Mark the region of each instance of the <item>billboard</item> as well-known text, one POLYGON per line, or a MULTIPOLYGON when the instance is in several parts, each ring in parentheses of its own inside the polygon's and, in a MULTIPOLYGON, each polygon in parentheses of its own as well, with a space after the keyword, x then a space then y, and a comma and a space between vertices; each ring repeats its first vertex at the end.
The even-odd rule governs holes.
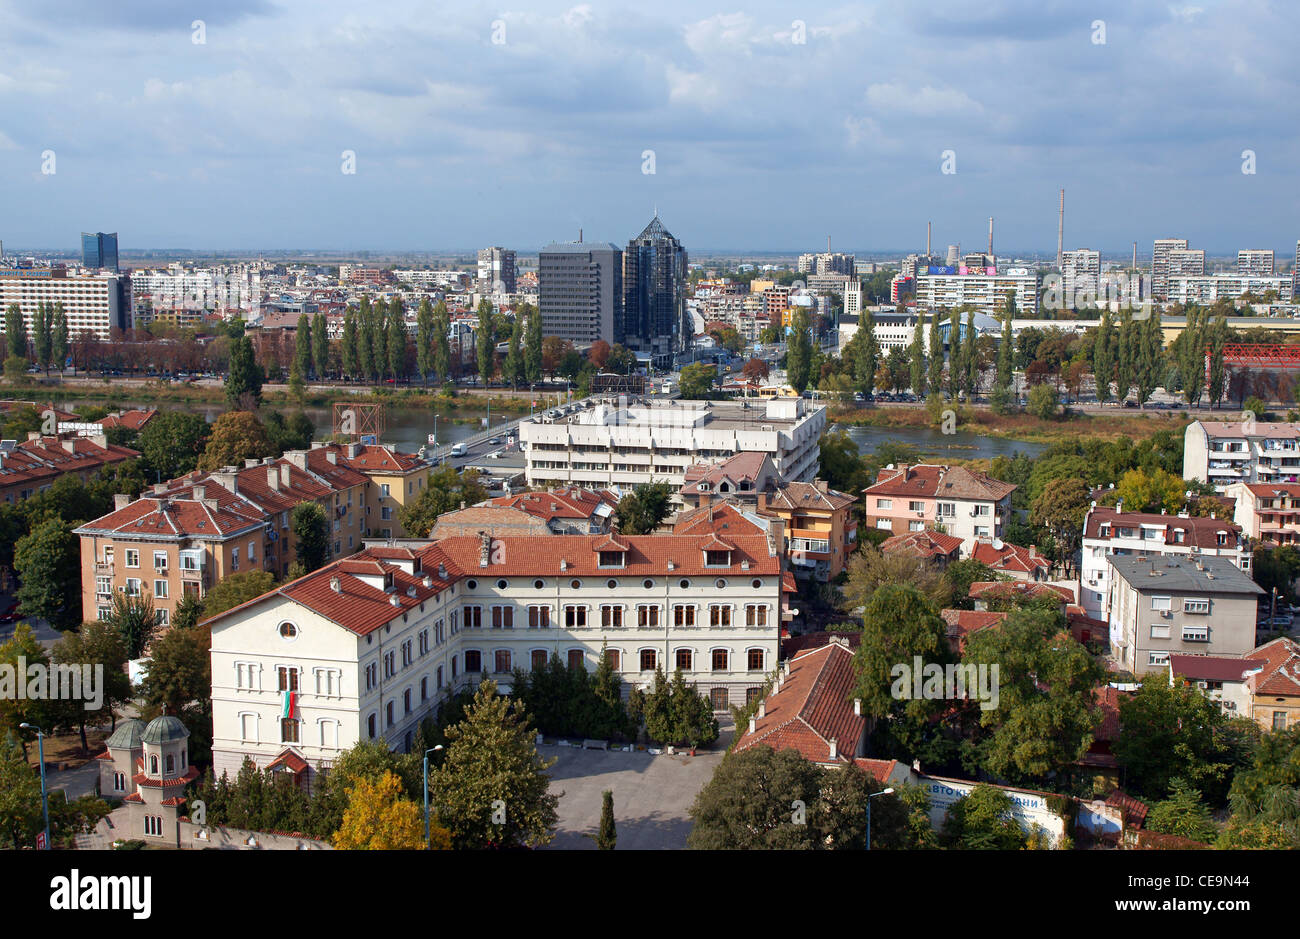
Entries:
POLYGON ((927 271, 928 274, 933 275, 952 275, 956 273, 957 269, 951 266, 930 266, 927 271))

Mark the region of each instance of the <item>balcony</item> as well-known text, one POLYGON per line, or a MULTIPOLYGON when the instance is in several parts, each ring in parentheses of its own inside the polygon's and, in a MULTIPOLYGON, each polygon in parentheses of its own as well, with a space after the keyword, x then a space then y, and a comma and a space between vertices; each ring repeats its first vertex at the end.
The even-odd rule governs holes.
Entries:
POLYGON ((114 562, 110 561, 105 562, 100 561, 95 563, 95 569, 96 573, 102 573, 111 574, 114 570, 114 562))

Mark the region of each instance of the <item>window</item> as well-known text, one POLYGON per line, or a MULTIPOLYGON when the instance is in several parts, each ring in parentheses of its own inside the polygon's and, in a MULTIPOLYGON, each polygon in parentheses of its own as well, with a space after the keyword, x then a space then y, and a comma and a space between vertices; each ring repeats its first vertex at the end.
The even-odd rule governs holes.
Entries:
POLYGON ((466 628, 481 628, 482 624, 482 608, 479 606, 466 606, 464 609, 464 624, 466 628))
POLYGON ((381 496, 384 498, 390 498, 390 484, 380 484, 381 496))
POLYGON ((1183 606, 1184 613, 1195 614, 1209 614, 1209 599, 1185 599, 1183 606))
POLYGON ((287 691, 293 691, 295 692, 299 690, 299 671, 296 667, 288 666, 277 666, 278 690, 282 692, 287 691))
POLYGON ((341 672, 335 669, 323 668, 314 669, 315 685, 315 691, 317 695, 329 697, 340 693, 340 686, 341 672))
POLYGON ((496 650, 494 654, 494 671, 499 674, 502 673, 507 673, 511 671, 511 653, 507 650, 496 650))
POLYGON ((711 669, 714 671, 727 671, 729 667, 729 653, 727 649, 713 649, 711 655, 711 669))
POLYGON ((162 836, 162 818, 159 816, 145 815, 143 820, 144 830, 144 834, 154 836, 162 836))
POLYGON ((421 658, 429 652, 429 632, 427 627, 418 633, 418 654, 421 658))
POLYGON ((947 502, 939 502, 937 505, 937 515, 940 517, 947 517, 951 518, 956 516, 956 508, 955 503, 947 502))
POLYGON ((732 610, 730 605, 723 605, 715 604, 709 606, 710 616, 710 627, 730 627, 732 610))
POLYGON ((580 649, 569 649, 567 655, 567 663, 569 668, 574 669, 583 668, 584 670, 586 666, 585 653, 580 649))
POLYGON ((158 758, 155 754, 150 757, 150 777, 155 778, 159 777, 159 767, 158 758))
POLYGON ((728 709, 729 705, 729 696, 727 688, 716 688, 711 690, 710 695, 711 706, 714 711, 724 711, 728 709))
POLYGON ((924 503, 921 501, 909 501, 908 507, 909 511, 916 512, 924 512, 924 503))
POLYGON ((621 654, 619 649, 606 649, 605 654, 606 660, 612 669, 617 670, 621 667, 621 654))
POLYGON ((127 548, 125 551, 125 559, 126 567, 131 568, 139 568, 140 564, 140 553, 138 549, 127 548))
POLYGON ((585 628, 587 608, 585 606, 573 605, 565 606, 565 624, 567 628, 585 628))
POLYGON ((1169 656, 1168 652, 1154 652, 1149 652, 1148 665, 1154 667, 1168 665, 1169 656))
POLYGON ((750 687, 746 689, 746 705, 748 706, 752 705, 761 698, 763 690, 762 687, 750 687))
POLYGON ((549 617, 550 611, 550 606, 528 606, 529 628, 536 629, 544 629, 550 627, 549 617))
POLYGON ((619 551, 600 551, 598 559, 598 567, 603 568, 620 568, 624 567, 625 552, 619 551))
POLYGON ((675 651, 675 667, 684 671, 691 671, 693 668, 693 651, 688 648, 680 648, 675 651))
POLYGON ((393 517, 393 512, 392 508, 388 506, 381 507, 381 520, 391 520, 393 517))
POLYGON ((657 654, 655 649, 645 649, 640 651, 640 671, 654 671, 657 664, 657 654))
POLYGON ((298 630, 295 624, 288 622, 283 622, 279 628, 279 633, 281 637, 287 640, 293 640, 298 634, 298 630))
POLYGON ((622 606, 610 605, 601 605, 601 622, 602 628, 621 628, 623 624, 623 610, 622 606))
POLYGON ((379 680, 378 675, 378 667, 377 663, 370 663, 366 668, 366 692, 370 691, 377 685, 379 680))
POLYGON ((441 690, 443 686, 443 666, 437 666, 436 675, 436 690, 441 690))
POLYGON ((695 620, 696 608, 692 605, 674 605, 674 627, 691 627, 695 626, 695 620))
MULTIPOLYGON (((908 526, 908 531, 914 532, 915 531, 920 531, 924 530, 924 523, 921 521, 909 521, 908 526)), ((884 526, 888 528, 888 525, 884 526)))
POLYGON ((299 743, 299 721, 295 719, 287 718, 281 720, 281 743, 299 743))
POLYGON ((891 510, 892 508, 892 499, 876 498, 876 505, 878 509, 891 510))
POLYGON ((746 614, 746 625, 750 627, 763 627, 767 625, 767 606, 751 604, 745 606, 746 614))
POLYGON ((1182 637, 1184 641, 1205 642, 1209 641, 1209 626, 1184 626, 1182 630, 1182 637))
POLYGON ((258 733, 258 719, 256 714, 246 712, 240 714, 240 721, 241 741, 255 743, 259 742, 258 733))
POLYGON ((1171 627, 1168 625, 1151 625, 1150 630, 1150 638, 1155 639, 1169 639, 1171 636, 1171 627))
POLYGON ((383 659, 384 667, 384 675, 385 679, 393 677, 396 673, 397 669, 396 664, 396 657, 395 653, 390 651, 384 655, 383 659))
POLYGON ((465 657, 464 661, 466 673, 476 673, 482 671, 481 660, 481 653, 477 650, 469 650, 464 653, 465 657))
POLYGON ((112 591, 112 578, 107 576, 96 577, 96 592, 97 596, 110 596, 112 591))
POLYGON ((1157 611, 1167 611, 1171 610, 1171 598, 1166 596, 1164 597, 1151 597, 1151 609, 1157 611))
POLYGON ((711 550, 705 552, 705 567, 725 567, 730 565, 730 551, 715 551, 711 550))
POLYGON ((989 517, 992 513, 992 506, 987 504, 976 504, 972 510, 972 515, 975 517, 989 517))
POLYGON ((531 667, 533 671, 538 671, 545 668, 548 660, 547 653, 543 650, 534 650, 531 654, 531 667))
POLYGON ((403 693, 404 713, 406 714, 410 714, 412 710, 412 694, 411 689, 407 688, 403 693))
POLYGON ((111 545, 105 545, 103 551, 103 560, 105 564, 112 565, 114 560, 114 547, 111 545))
POLYGON ((1284 731, 1286 728, 1286 719, 1287 715, 1285 711, 1272 711, 1272 729, 1275 731, 1284 731))
POLYGON ((389 701, 386 706, 386 720, 387 726, 391 728, 395 725, 395 702, 389 701))
POLYGON ((513 629, 513 606, 492 606, 492 628, 497 629, 513 629))
POLYGON ((637 608, 637 622, 638 628, 657 628, 659 625, 659 612, 660 608, 656 605, 639 605, 637 608))
POLYGON ((373 713, 368 716, 368 734, 370 739, 374 739, 376 736, 376 715, 373 713))
POLYGON ((764 650, 760 648, 752 648, 747 651, 747 671, 763 671, 764 667, 764 650))
POLYGON ((124 773, 118 772, 114 772, 113 777, 113 785, 114 791, 121 792, 125 791, 126 787, 126 777, 124 773))
POLYGON ((165 627, 169 625, 170 611, 166 609, 159 609, 155 611, 155 618, 157 626, 165 627))
POLYGON ((168 557, 166 551, 153 551, 153 563, 155 571, 164 572, 168 569, 168 557))
POLYGON ((140 596, 142 591, 142 584, 141 580, 129 577, 126 581, 126 594, 129 596, 140 596))

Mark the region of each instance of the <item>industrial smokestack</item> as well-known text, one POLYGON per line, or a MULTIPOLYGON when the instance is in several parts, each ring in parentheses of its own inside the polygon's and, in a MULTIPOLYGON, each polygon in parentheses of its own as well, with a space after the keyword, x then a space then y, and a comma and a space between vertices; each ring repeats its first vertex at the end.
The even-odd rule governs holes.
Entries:
POLYGON ((1060 189, 1060 202, 1058 224, 1058 244, 1057 265, 1058 269, 1063 269, 1063 232, 1064 210, 1064 189, 1060 189))
POLYGON ((1135 271, 1137 268, 1137 242, 1134 240, 1132 250, 1132 267, 1135 271))
POLYGON ((831 253, 831 237, 828 233, 827 240, 827 254, 831 253))
POLYGON ((927 224, 927 229, 926 252, 928 258, 931 254, 931 236, 932 222, 928 221, 927 224))
POLYGON ((989 217, 988 242, 987 254, 990 261, 992 263, 993 253, 993 243, 994 221, 994 217, 989 217))

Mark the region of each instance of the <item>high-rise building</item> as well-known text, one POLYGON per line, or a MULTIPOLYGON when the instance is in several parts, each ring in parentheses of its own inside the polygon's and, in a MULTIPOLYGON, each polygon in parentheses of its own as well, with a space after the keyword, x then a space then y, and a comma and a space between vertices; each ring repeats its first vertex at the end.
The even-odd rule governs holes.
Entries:
POLYGON ((693 330, 687 319, 686 303, 687 289, 687 253, 678 240, 668 232, 656 215, 640 234, 629 242, 623 254, 623 286, 624 292, 622 342, 632 351, 650 355, 656 367, 668 367, 676 353, 684 350, 693 330))
POLYGON ((1080 296, 1095 298, 1099 295, 1101 267, 1099 251, 1083 249, 1062 252, 1062 269, 1063 285, 1067 306, 1073 307, 1077 303, 1080 296))
POLYGON ((62 267, 0 270, 0 310, 7 309, 10 304, 18 304, 30 336, 33 329, 34 318, 40 303, 62 304, 68 320, 70 338, 78 339, 89 330, 101 341, 109 340, 114 330, 133 328, 131 279, 127 275, 100 273, 71 273, 62 267))
POLYGON ((1172 275, 1204 275, 1204 249, 1189 249, 1187 239, 1169 239, 1158 239, 1154 242, 1152 268, 1152 298, 1158 301, 1168 300, 1168 278, 1172 275))
POLYGON ((622 250, 610 243, 589 243, 581 242, 547 244, 539 253, 539 303, 544 335, 568 339, 579 345, 589 345, 598 339, 612 344, 622 342, 624 290, 622 250))
POLYGON ((516 292, 516 251, 494 246, 478 251, 478 283, 479 291, 485 293, 503 293, 508 294, 516 292))
POLYGON ((1237 273, 1242 276, 1261 277, 1270 277, 1274 275, 1275 258, 1273 249, 1242 249, 1238 251, 1237 266, 1237 273))
POLYGON ((1300 294, 1300 240, 1297 240, 1295 260, 1292 271, 1293 297, 1300 294))
POLYGON ((115 272, 119 271, 118 244, 118 233, 89 233, 83 232, 81 236, 82 240, 82 250, 83 266, 90 269, 101 269, 115 272))

